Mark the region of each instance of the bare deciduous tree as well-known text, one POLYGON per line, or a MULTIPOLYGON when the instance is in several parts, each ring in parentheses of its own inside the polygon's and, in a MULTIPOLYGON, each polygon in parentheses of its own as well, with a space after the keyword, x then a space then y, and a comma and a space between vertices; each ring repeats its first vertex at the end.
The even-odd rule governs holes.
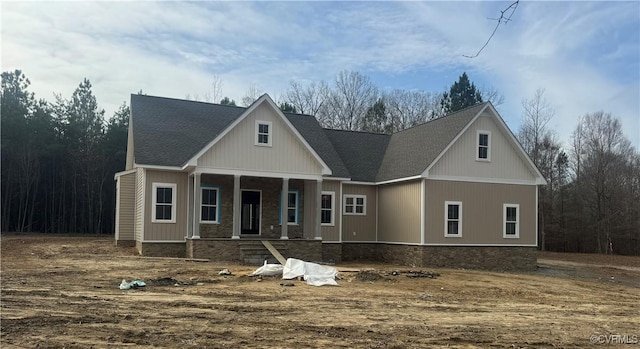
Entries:
POLYGON ((363 75, 358 72, 342 71, 337 76, 335 82, 335 87, 331 92, 327 102, 327 113, 324 120, 320 120, 326 127, 338 129, 351 130, 359 130, 367 111, 375 102, 378 96, 378 90, 369 77, 363 75))
POLYGON ((263 93, 261 89, 255 84, 251 84, 249 88, 241 100, 242 105, 246 107, 250 106, 253 102, 257 100, 263 93))

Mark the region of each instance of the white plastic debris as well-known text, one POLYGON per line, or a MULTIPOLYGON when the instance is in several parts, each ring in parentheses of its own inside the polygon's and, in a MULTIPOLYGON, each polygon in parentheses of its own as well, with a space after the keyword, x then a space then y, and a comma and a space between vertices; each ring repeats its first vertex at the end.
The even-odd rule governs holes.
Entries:
POLYGON ((231 275, 231 273, 228 269, 224 269, 222 270, 217 274, 222 275, 231 275))
POLYGON ((147 285, 142 281, 138 280, 134 280, 130 282, 128 282, 124 279, 122 279, 122 281, 119 287, 122 290, 128 290, 132 288, 144 287, 147 285))
POLYGON ((337 273, 337 269, 333 267, 321 265, 315 263, 305 262, 298 259, 288 258, 283 269, 283 279, 293 279, 302 276, 307 283, 314 286, 331 285, 338 285, 335 280, 337 273))
POLYGON ((268 264, 266 260, 265 259, 264 265, 256 269, 251 275, 252 276, 259 276, 257 275, 266 276, 273 276, 282 275, 283 271, 283 266, 280 264, 268 264))

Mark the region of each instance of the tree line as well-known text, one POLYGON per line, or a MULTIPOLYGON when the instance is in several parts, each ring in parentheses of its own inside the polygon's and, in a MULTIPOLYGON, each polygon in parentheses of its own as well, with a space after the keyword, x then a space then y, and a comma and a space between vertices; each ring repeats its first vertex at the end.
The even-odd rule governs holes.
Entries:
MULTIPOLYGON (((130 109, 125 102, 108 121, 98 105, 88 80, 83 80, 69 99, 55 94, 55 102, 37 100, 29 88, 30 82, 20 70, 2 73, 1 117, 2 127, 2 231, 25 231, 79 233, 110 233, 114 232, 115 198, 114 174, 124 169, 130 109)), ((569 144, 564 146, 549 126, 556 112, 544 95, 544 90, 538 90, 532 98, 522 100, 523 120, 516 135, 523 148, 547 180, 547 184, 539 188, 539 247, 544 250, 630 254, 640 254, 640 155, 625 136, 619 119, 603 110, 580 116, 569 144)), ((393 133, 487 100, 498 106, 505 98, 494 88, 478 88, 464 72, 446 91, 436 92, 380 89, 366 76, 358 72, 341 71, 330 84, 324 81, 305 83, 291 81, 288 90, 276 100, 283 111, 314 115, 325 128, 385 133, 393 133)), ((222 95, 222 81, 216 76, 212 90, 201 94, 205 101, 236 105, 235 101, 222 95)), ((263 93, 253 84, 240 102, 247 107, 263 93)), ((187 99, 200 99, 198 95, 186 95, 187 99)))

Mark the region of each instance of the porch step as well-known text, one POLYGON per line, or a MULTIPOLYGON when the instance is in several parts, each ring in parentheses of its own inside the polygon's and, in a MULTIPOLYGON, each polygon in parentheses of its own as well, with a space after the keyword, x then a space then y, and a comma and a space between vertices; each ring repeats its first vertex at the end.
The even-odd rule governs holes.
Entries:
MULTIPOLYGON (((270 264, 280 264, 277 260, 259 240, 252 241, 246 241, 240 242, 240 250, 244 263, 248 265, 263 265, 265 260, 270 264)), ((276 241, 270 241, 273 246, 284 256, 287 256, 287 249, 284 243, 276 241)))

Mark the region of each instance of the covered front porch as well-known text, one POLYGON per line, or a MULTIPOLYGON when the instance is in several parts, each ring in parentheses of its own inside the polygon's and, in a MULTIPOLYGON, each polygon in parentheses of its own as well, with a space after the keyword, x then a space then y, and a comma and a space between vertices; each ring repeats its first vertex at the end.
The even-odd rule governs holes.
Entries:
POLYGON ((187 239, 279 239, 283 240, 294 239, 322 240, 321 217, 322 178, 277 177, 273 174, 266 174, 262 176, 194 172, 189 177, 188 220, 187 239))

